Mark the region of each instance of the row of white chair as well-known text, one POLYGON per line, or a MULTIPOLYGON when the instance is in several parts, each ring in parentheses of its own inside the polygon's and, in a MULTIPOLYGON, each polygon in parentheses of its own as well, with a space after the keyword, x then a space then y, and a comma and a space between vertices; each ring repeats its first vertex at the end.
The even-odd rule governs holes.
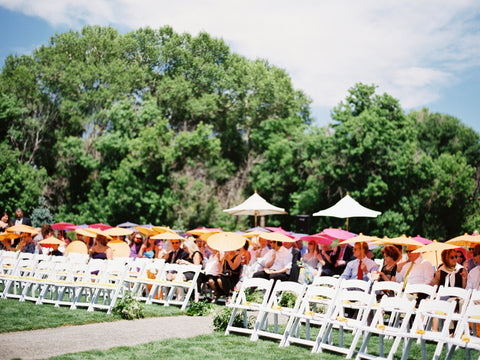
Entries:
POLYGON ((60 306, 68 306, 72 309, 85 306, 90 312, 96 309, 103 309, 110 313, 118 298, 123 296, 125 292, 130 291, 141 300, 151 303, 161 303, 166 306, 173 305, 180 305, 184 310, 193 294, 198 299, 196 282, 201 270, 201 266, 190 265, 165 264, 164 259, 142 259, 118 258, 111 260, 90 259, 88 263, 69 261, 41 261, 33 258, 27 259, 4 257, 0 259, 0 272, 1 298, 15 298, 21 301, 33 301, 37 304, 50 303, 60 306), (189 271, 191 280, 186 280, 183 275, 189 271))
MULTIPOLYGON (((458 347, 466 348, 466 357, 470 358, 472 350, 480 350, 480 340, 472 330, 471 323, 480 323, 480 291, 462 293, 464 301, 463 310, 455 312, 456 303, 445 299, 458 294, 450 288, 440 287, 437 292, 433 291, 430 299, 421 300, 417 309, 415 300, 399 289, 394 297, 383 296, 378 303, 376 293, 380 288, 397 289, 393 284, 382 285, 370 284, 372 292, 362 290, 362 284, 355 281, 330 278, 319 280, 308 286, 290 282, 283 282, 256 278, 252 278, 244 281, 240 290, 234 295, 234 299, 229 305, 232 309, 232 314, 225 333, 235 332, 249 334, 252 342, 263 336, 280 340, 280 346, 288 346, 295 343, 312 347, 312 352, 332 351, 344 354, 348 359, 356 355, 356 359, 392 359, 398 356, 406 360, 413 344, 418 343, 422 350, 422 358, 427 360, 428 354, 426 344, 432 342, 436 345, 431 359, 439 359, 442 353, 449 359, 458 347), (378 355, 368 351, 368 345, 373 334, 379 338, 378 355), (296 300, 289 305, 281 302, 286 293, 294 294, 296 300), (278 332, 278 319, 281 315, 286 321, 286 329, 282 332, 278 332), (248 316, 257 313, 254 327, 248 327, 248 316), (238 313, 243 313, 243 326, 236 325, 235 321, 238 313), (269 327, 268 321, 273 317, 274 325, 269 327), (451 335, 451 328, 456 328, 455 334, 451 335), (317 333, 312 337, 312 329, 316 329, 317 333)), ((413 287, 409 290, 432 291, 430 288, 413 287)))

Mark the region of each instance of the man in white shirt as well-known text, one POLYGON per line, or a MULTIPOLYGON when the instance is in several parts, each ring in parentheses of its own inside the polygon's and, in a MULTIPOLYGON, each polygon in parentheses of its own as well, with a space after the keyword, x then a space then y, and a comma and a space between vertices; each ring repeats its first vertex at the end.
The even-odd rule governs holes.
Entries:
POLYGON ((358 279, 366 281, 370 280, 370 276, 372 271, 378 271, 378 266, 376 262, 365 256, 368 251, 368 244, 365 242, 359 242, 354 244, 353 253, 356 259, 348 262, 346 267, 341 276, 342 279, 358 279))
POLYGON ((277 241, 272 243, 273 249, 264 257, 265 261, 265 266, 264 270, 254 273, 253 277, 259 277, 267 279, 271 279, 284 281, 288 280, 292 263, 292 252, 283 247, 281 242, 277 241))
POLYGON ((413 251, 417 249, 417 246, 408 245, 407 250, 407 254, 408 260, 405 264, 399 263, 397 266, 396 282, 404 283, 404 287, 408 284, 424 284, 431 285, 433 280, 434 274, 434 268, 430 262, 422 258, 420 253, 413 253, 413 251))
MULTIPOLYGON (((466 288, 467 290, 471 289, 476 290, 480 289, 480 266, 475 266, 468 274, 468 276, 466 288)), ((480 265, 480 244, 476 244, 473 251, 473 256, 474 264, 476 265, 480 265)))

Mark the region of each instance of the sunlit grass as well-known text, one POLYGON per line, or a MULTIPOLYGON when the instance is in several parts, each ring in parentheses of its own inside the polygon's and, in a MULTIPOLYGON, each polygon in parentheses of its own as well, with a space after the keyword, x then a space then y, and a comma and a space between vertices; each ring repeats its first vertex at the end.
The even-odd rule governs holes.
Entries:
MULTIPOLYGON (((71 325, 81 325, 85 324, 120 320, 120 317, 112 314, 108 314, 104 311, 99 311, 89 312, 85 309, 81 309, 71 310, 67 307, 56 307, 53 305, 36 305, 32 302, 22 302, 12 299, 0 299, 0 317, 2 320, 0 323, 0 333, 5 332, 30 330, 48 328, 71 325)), ((145 305, 145 317, 174 316, 185 314, 185 312, 174 306, 165 307, 162 305, 145 305)))

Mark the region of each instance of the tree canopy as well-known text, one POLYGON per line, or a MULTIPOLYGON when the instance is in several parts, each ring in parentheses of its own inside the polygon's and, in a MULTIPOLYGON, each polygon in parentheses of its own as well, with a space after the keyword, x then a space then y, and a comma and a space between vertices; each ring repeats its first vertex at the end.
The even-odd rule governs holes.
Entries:
MULTIPOLYGON (((175 33, 170 27, 139 29, 122 35, 112 27, 86 26, 79 32, 72 31, 54 35, 48 44, 38 48, 30 55, 8 56, 0 74, 0 205, 11 213, 20 205, 29 214, 40 204, 51 209, 56 221, 121 223, 128 220, 187 229, 200 225, 234 230, 249 227, 251 219, 227 215, 221 210, 237 205, 256 190, 273 204, 286 208, 290 215, 269 217, 268 223, 294 229, 295 215, 312 213, 332 205, 348 192, 361 203, 384 213, 376 219, 352 219, 353 231, 379 235, 397 236, 403 233, 441 239, 455 236, 479 227, 478 204, 480 136, 451 115, 431 113, 426 109, 407 114, 396 99, 387 94, 376 94, 376 85, 355 84, 344 101, 332 110, 333 123, 326 129, 312 123, 309 96, 294 88, 288 73, 264 60, 249 60, 231 51, 224 41, 201 32, 198 36, 175 33)), ((343 226, 343 221, 329 218, 310 219, 310 233, 328 226, 343 226)))

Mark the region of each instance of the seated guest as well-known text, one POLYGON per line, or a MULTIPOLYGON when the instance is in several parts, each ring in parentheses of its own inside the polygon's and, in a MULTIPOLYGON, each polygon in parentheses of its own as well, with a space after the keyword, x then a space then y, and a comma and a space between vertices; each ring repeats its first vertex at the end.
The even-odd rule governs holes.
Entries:
POLYGON ((318 247, 317 242, 313 240, 308 242, 307 252, 303 254, 302 258, 302 262, 306 265, 313 269, 313 270, 317 268, 319 263, 318 256, 319 258, 318 247))
POLYGON ((166 263, 177 263, 178 260, 184 260, 188 259, 189 256, 188 252, 181 248, 180 249, 181 241, 179 240, 169 240, 169 247, 168 245, 169 250, 163 255, 163 257, 166 261, 166 263))
POLYGON ((294 246, 296 242, 290 241, 292 242, 288 241, 283 243, 283 247, 284 247, 290 252, 292 256, 290 272, 288 281, 289 280, 290 281, 298 282, 300 272, 300 268, 299 263, 301 259, 301 251, 294 246))
POLYGON ((194 240, 199 250, 202 254, 204 259, 204 263, 213 253, 213 251, 207 246, 205 241, 202 239, 198 237, 197 238, 193 237, 196 240, 194 240))
POLYGON ((255 244, 252 258, 252 267, 256 270, 253 272, 259 271, 264 269, 265 263, 264 258, 267 253, 271 250, 267 245, 267 240, 263 238, 259 237, 261 238, 258 238, 258 244, 255 244))
POLYGON ((335 274, 340 275, 344 272, 347 263, 355 259, 352 247, 342 241, 341 243, 334 248, 333 253, 331 257, 332 262, 335 264, 335 274))
POLYGON ((378 281, 396 281, 397 263, 401 259, 401 254, 400 250, 396 247, 392 245, 385 245, 383 249, 382 248, 382 253, 384 257, 384 264, 380 272, 378 272, 378 281))
POLYGON ((113 253, 112 249, 108 247, 108 240, 106 236, 99 234, 96 237, 95 243, 94 244, 90 250, 92 259, 100 259, 109 260, 113 259, 113 253))
POLYGON ((463 266, 457 263, 456 254, 456 249, 448 249, 447 250, 443 250, 441 254, 442 262, 435 273, 433 280, 433 285, 448 287, 456 287, 465 288, 467 283, 467 273, 463 266))
POLYGON ((216 297, 221 294, 225 295, 228 303, 231 293, 233 289, 237 283, 239 281, 242 267, 241 260, 242 260, 239 251, 227 251, 223 258, 223 263, 222 272, 219 278, 216 279, 216 283, 214 287, 216 288, 216 297))
POLYGON ((335 263, 332 259, 333 250, 332 249, 330 244, 322 244, 321 249, 321 250, 318 255, 318 259, 321 266, 317 273, 318 276, 333 276, 335 273, 335 263))
MULTIPOLYGON (((190 265, 203 265, 203 254, 199 250, 193 239, 187 238, 184 242, 183 246, 189 255, 187 259, 181 259, 177 260, 177 264, 190 265)), ((185 272, 184 275, 184 281, 193 279, 194 273, 192 272, 185 272)))
POLYGON ((250 263, 252 258, 250 253, 248 250, 250 245, 248 241, 246 241, 243 247, 239 249, 239 254, 241 258, 241 264, 245 266, 248 266, 250 263))
MULTIPOLYGON (((24 232, 22 233, 21 234, 21 240, 18 245, 18 249, 22 252, 35 254, 36 250, 39 246, 35 241, 33 238, 31 233, 28 233, 24 232)), ((41 252, 41 249, 39 249, 39 252, 41 252)))
MULTIPOLYGON (((404 263, 400 262, 397 265, 396 281, 402 283, 404 290, 407 284, 424 284, 431 285, 432 283, 435 270, 429 261, 423 259, 420 253, 412 253, 418 247, 410 244, 407 248, 407 255, 408 261, 404 263)), ((421 300, 427 297, 425 294, 416 294, 417 306, 421 300)))
POLYGON ((466 257, 466 253, 465 249, 459 248, 457 249, 456 250, 456 259, 457 263, 465 267, 466 257))
POLYGON ((51 256, 63 256, 63 254, 59 249, 59 244, 52 244, 52 248, 53 250, 48 254, 51 256))
POLYGON ((354 244, 353 250, 353 254, 356 259, 348 262, 344 271, 340 277, 343 279, 358 279, 366 281, 370 280, 371 273, 378 270, 378 266, 376 262, 366 256, 368 252, 368 244, 365 242, 359 242, 354 244))
POLYGON ((138 257, 142 258, 146 258, 153 259, 158 257, 159 249, 156 243, 156 240, 151 238, 152 237, 148 236, 147 237, 145 241, 140 248, 139 252, 138 253, 138 257))
POLYGON ((290 276, 290 272, 292 264, 292 252, 287 249, 286 247, 282 246, 282 242, 278 241, 271 241, 273 248, 265 257, 265 265, 264 269, 253 274, 253 277, 259 277, 267 279, 271 279, 285 281, 289 280, 290 276))
POLYGON ((137 258, 140 257, 139 254, 141 248, 143 244, 143 236, 139 233, 134 233, 134 235, 130 244, 130 253, 129 257, 133 258, 137 258))
POLYGON ((3 211, 0 220, 0 233, 4 233, 8 227, 10 227, 13 225, 11 221, 7 212, 5 211, 3 211))
POLYGON ((476 265, 468 274, 466 289, 471 289, 476 290, 480 289, 480 265, 480 252, 480 244, 477 244, 473 249, 473 259, 476 265))

